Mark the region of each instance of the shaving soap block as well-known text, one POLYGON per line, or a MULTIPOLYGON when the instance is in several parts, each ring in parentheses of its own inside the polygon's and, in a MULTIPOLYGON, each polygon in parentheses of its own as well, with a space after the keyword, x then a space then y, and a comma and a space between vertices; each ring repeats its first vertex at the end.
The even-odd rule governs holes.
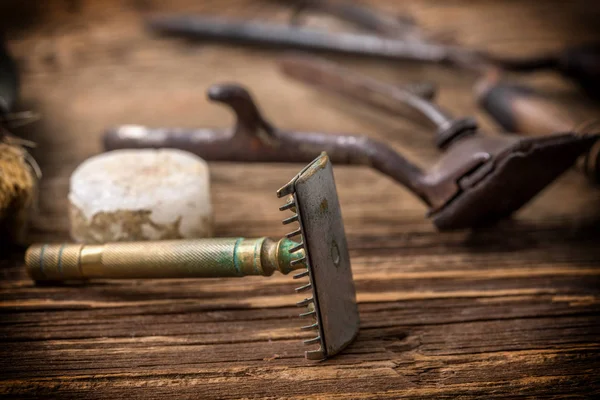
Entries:
POLYGON ((190 153, 172 149, 141 149, 137 150, 118 150, 94 156, 80 165, 71 176, 69 197, 71 236, 75 241, 85 243, 102 243, 116 241, 156 240, 208 237, 212 235, 213 225, 208 166, 204 160, 190 153))

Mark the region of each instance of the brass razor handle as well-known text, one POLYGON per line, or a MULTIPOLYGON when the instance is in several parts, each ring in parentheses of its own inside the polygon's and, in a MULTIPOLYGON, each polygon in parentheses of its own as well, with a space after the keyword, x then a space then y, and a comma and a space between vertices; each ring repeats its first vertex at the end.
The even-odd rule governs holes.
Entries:
POLYGON ((147 279, 227 277, 239 277, 249 275, 258 275, 269 276, 277 269, 285 275, 294 269, 305 267, 300 261, 303 252, 290 253, 290 249, 298 249, 299 244, 286 238, 276 241, 266 238, 251 239, 237 238, 221 238, 217 239, 200 239, 145 242, 129 242, 94 245, 72 244, 53 244, 33 245, 27 250, 25 258, 28 273, 35 281, 55 281, 98 279, 147 279))

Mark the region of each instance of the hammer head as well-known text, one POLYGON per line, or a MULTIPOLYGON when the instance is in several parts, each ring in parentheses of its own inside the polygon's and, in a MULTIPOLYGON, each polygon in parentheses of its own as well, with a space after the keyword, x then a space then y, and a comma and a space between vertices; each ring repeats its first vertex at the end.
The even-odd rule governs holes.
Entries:
POLYGON ((334 355, 351 343, 358 333, 359 325, 359 318, 348 250, 340 208, 331 163, 324 152, 285 186, 278 191, 278 197, 289 196, 291 200, 281 209, 291 209, 297 213, 299 228, 287 236, 301 236, 305 254, 304 264, 307 268, 293 278, 308 277, 310 282, 300 287, 297 291, 312 290, 312 295, 299 302, 298 306, 305 306, 309 309, 300 317, 310 317, 309 322, 301 329, 314 331, 317 335, 305 341, 306 344, 320 344, 318 349, 306 352, 306 359, 321 360, 334 355))

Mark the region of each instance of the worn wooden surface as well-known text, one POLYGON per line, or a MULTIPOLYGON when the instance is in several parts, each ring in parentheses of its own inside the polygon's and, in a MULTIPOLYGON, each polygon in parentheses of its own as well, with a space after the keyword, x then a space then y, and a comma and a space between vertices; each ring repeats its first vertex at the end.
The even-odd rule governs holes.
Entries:
MULTIPOLYGON (((445 396, 510 397, 546 397, 576 395, 590 398, 600 393, 600 192, 571 171, 508 222, 477 232, 437 233, 424 217, 425 209, 411 194, 388 179, 366 169, 338 166, 335 170, 356 281, 362 326, 358 339, 344 353, 327 362, 315 363, 303 359, 293 282, 287 277, 203 280, 101 282, 76 287, 36 287, 26 278, 19 253, 2 256, 0 291, 0 394, 7 397, 114 398, 433 398, 445 396)), ((44 171, 40 211, 32 235, 33 241, 67 241, 66 197, 69 175, 80 161, 101 151, 99 138, 104 127, 120 123, 227 127, 233 120, 226 110, 207 102, 203 91, 213 82, 237 81, 249 86, 274 124, 288 128, 363 133, 388 140, 412 159, 426 164, 437 157, 427 132, 415 125, 360 108, 286 80, 277 72, 277 53, 153 38, 140 29, 140 18, 146 12, 172 10, 219 13, 282 20, 288 15, 284 7, 257 1, 135 1, 3 1, 1 17, 13 51, 23 72, 23 106, 39 111, 43 120, 16 132, 39 143, 35 153, 44 171)), ((392 13, 403 7, 425 25, 453 33, 459 41, 508 54, 522 54, 596 38, 600 11, 588 1, 463 1, 422 0, 409 2, 375 2, 392 13)), ((283 235, 275 191, 302 166, 211 164, 217 235, 283 235)), ((488 119, 476 110, 470 91, 473 77, 436 67, 343 59, 348 65, 396 82, 430 78, 440 83, 440 103, 457 114, 476 114, 486 129, 495 129, 488 119)), ((573 86, 547 73, 527 80, 547 90, 583 119, 596 115, 600 109, 584 100, 573 86)), ((308 22, 324 26, 332 21, 315 17, 308 22)))

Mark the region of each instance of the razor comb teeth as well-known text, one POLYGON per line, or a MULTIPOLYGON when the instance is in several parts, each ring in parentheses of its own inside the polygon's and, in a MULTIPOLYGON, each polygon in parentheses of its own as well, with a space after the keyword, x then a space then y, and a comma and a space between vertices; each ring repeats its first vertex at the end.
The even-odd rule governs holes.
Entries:
MULTIPOLYGON (((292 253, 302 252, 302 256, 291 261, 290 264, 293 269, 302 263, 306 269, 301 269, 292 277, 295 279, 310 278, 310 272, 305 245, 305 239, 302 227, 302 223, 299 217, 299 211, 294 194, 292 190, 288 195, 288 201, 278 209, 281 211, 291 210, 295 214, 282 220, 284 225, 290 224, 294 222, 298 222, 298 228, 287 234, 286 237, 294 240, 299 243, 288 251, 292 253)), ((305 352, 305 358, 313 360, 321 360, 325 358, 324 348, 321 336, 318 316, 313 292, 313 296, 306 298, 296 304, 300 307, 306 307, 306 312, 300 313, 299 317, 308 321, 308 323, 300 328, 303 331, 317 331, 317 336, 303 341, 305 345, 311 345, 320 344, 319 349, 305 352)), ((298 293, 312 291, 314 287, 310 281, 294 289, 298 293)))

